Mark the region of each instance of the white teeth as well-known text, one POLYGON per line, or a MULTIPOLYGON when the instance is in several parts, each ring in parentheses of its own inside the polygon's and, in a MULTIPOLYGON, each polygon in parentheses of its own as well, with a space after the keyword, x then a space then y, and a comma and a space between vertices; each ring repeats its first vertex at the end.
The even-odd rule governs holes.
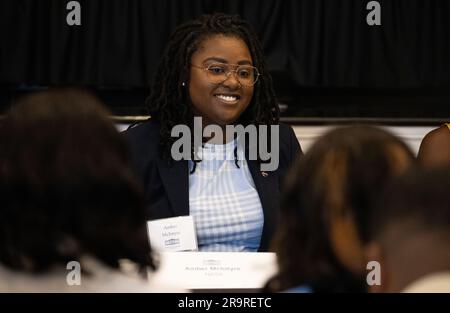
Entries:
POLYGON ((237 97, 235 96, 219 95, 217 95, 215 96, 225 101, 232 102, 236 101, 237 99, 237 97))

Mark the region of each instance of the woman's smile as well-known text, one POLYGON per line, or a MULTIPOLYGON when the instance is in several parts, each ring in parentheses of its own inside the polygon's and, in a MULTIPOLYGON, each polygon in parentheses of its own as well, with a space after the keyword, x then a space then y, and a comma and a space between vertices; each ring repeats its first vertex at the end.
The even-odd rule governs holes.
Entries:
POLYGON ((220 101, 226 104, 237 104, 241 97, 239 95, 235 94, 218 93, 213 95, 220 101))

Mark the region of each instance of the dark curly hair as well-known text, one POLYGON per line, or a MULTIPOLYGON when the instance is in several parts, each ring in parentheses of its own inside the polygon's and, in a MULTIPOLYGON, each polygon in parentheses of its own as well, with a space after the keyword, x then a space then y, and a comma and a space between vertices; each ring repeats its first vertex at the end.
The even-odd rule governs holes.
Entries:
POLYGON ((190 64, 193 53, 198 49, 201 42, 211 36, 218 35, 233 36, 241 39, 247 44, 255 66, 261 74, 255 86, 254 93, 250 105, 240 117, 238 122, 245 126, 250 124, 261 125, 279 124, 279 110, 276 100, 271 77, 266 68, 262 46, 251 26, 237 15, 227 15, 220 13, 210 15, 204 15, 197 19, 188 22, 178 27, 171 36, 155 74, 150 95, 146 101, 151 117, 158 120, 161 124, 160 133, 160 144, 163 157, 167 160, 171 161, 170 150, 176 139, 171 137, 171 129, 178 124, 192 125, 194 115, 192 106, 188 100, 188 95, 182 83, 188 81, 190 76, 190 64))
POLYGON ((142 190, 132 174, 128 149, 122 138, 109 118, 109 114, 98 100, 87 92, 74 89, 45 91, 27 96, 14 105, 0 125, 0 263, 17 270, 42 273, 55 264, 66 266, 67 262, 80 259, 83 255, 93 256, 114 268, 119 268, 119 259, 129 259, 144 267, 154 268, 146 233, 142 190))
POLYGON ((281 205, 281 218, 280 225, 272 243, 278 257, 279 273, 267 284, 266 289, 273 291, 279 291, 302 285, 307 285, 317 292, 352 292, 365 290, 365 279, 360 279, 342 264, 333 251, 331 243, 330 223, 329 219, 332 211, 349 212, 353 215, 358 236, 363 244, 370 240, 369 221, 377 199, 389 181, 415 162, 414 156, 406 144, 389 133, 381 129, 367 126, 353 126, 332 130, 319 139, 302 158, 298 159, 288 175, 281 205))

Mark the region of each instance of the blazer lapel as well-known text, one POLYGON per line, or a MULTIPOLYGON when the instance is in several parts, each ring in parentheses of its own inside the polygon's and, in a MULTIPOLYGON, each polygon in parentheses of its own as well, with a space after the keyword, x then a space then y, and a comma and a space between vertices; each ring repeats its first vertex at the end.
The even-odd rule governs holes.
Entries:
POLYGON ((189 185, 188 161, 184 160, 177 161, 173 161, 171 165, 167 164, 167 161, 158 158, 158 167, 163 184, 173 211, 174 216, 189 215, 189 185))
POLYGON ((260 247, 259 251, 267 251, 270 243, 269 241, 276 227, 279 202, 279 190, 278 175, 277 171, 265 172, 261 171, 259 162, 254 160, 247 160, 248 166, 259 195, 264 215, 264 223, 260 247))

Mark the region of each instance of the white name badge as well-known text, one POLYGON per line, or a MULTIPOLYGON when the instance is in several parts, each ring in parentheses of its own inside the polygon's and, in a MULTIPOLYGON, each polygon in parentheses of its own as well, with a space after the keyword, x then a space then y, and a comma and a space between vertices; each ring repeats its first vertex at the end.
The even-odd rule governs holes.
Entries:
POLYGON ((192 290, 211 289, 261 289, 265 284, 277 271, 276 257, 275 253, 241 252, 167 252, 160 255, 160 267, 152 280, 152 282, 170 285, 192 290))
POLYGON ((149 221, 147 223, 148 235, 152 249, 163 252, 164 251, 196 251, 198 250, 196 233, 194 221, 192 216, 180 216, 178 217, 168 218, 149 221))

